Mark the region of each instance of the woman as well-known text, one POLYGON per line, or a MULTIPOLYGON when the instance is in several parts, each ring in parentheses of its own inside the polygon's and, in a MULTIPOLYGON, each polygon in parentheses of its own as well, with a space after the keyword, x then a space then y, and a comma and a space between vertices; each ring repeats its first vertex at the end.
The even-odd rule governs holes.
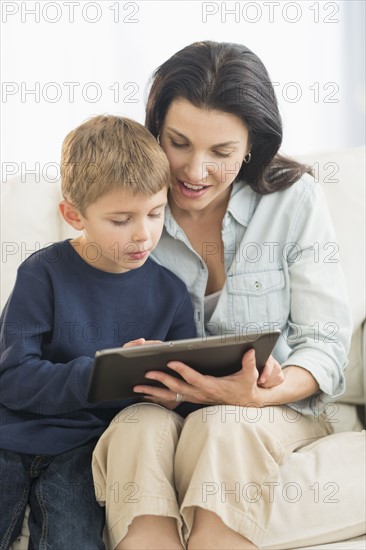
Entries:
POLYGON ((189 548, 254 548, 262 546, 273 504, 270 489, 278 485, 279 466, 290 453, 332 432, 323 409, 328 399, 344 391, 344 374, 351 331, 351 319, 343 280, 338 262, 327 262, 325 245, 335 240, 321 189, 310 176, 310 168, 278 155, 283 132, 275 96, 267 71, 257 56, 244 46, 226 43, 202 42, 189 45, 166 61, 155 73, 147 105, 146 124, 167 155, 171 167, 172 183, 163 236, 153 256, 185 281, 193 300, 198 334, 244 333, 251 328, 281 328, 282 336, 259 379, 253 351, 244 355, 242 371, 224 378, 202 376, 183 363, 173 362, 168 366, 185 380, 152 371, 146 377, 161 381, 164 387, 137 386, 134 391, 147 394, 147 403, 123 411, 100 440, 94 454, 94 476, 99 501, 105 502, 111 548, 182 548, 188 543, 189 548))

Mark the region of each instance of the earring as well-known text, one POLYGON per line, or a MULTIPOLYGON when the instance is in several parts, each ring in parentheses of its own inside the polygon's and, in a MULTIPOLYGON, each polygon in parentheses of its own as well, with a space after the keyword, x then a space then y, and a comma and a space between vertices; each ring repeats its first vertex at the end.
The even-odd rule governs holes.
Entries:
POLYGON ((244 163, 248 164, 251 160, 251 152, 249 152, 244 158, 244 160, 243 158, 244 163))
POLYGON ((158 144, 160 145, 160 134, 158 134, 156 139, 158 144))

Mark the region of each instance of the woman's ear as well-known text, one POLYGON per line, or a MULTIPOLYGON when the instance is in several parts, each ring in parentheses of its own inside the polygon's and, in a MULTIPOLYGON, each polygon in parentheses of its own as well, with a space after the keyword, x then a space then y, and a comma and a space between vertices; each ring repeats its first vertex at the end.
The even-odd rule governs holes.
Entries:
POLYGON ((66 200, 64 200, 59 203, 59 209, 64 220, 75 229, 81 231, 84 227, 83 218, 79 211, 76 207, 66 200))

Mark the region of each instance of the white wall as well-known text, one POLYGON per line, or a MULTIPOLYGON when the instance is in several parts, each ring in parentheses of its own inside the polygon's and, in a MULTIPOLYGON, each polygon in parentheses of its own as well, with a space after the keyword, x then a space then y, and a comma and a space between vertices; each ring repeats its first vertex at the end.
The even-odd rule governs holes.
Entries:
POLYGON ((362 41, 353 41, 357 30, 349 27, 351 20, 349 12, 365 4, 357 0, 332 2, 302 0, 295 2, 282 1, 222 2, 176 1, 46 1, 1 1, 2 39, 2 180, 38 167, 48 177, 52 177, 52 163, 59 163, 61 143, 67 132, 90 116, 97 113, 120 113, 143 122, 147 82, 153 70, 173 53, 193 41, 208 39, 243 43, 256 52, 264 62, 276 87, 284 124, 283 151, 292 154, 304 154, 314 151, 339 149, 362 143, 364 126, 359 121, 363 113, 363 89, 357 88, 356 101, 353 95, 357 75, 363 60, 359 50, 362 41), (359 126, 355 133, 349 119, 351 110, 359 126), (353 73, 349 73, 350 58, 354 64, 353 73), (33 89, 37 94, 26 93, 33 89))

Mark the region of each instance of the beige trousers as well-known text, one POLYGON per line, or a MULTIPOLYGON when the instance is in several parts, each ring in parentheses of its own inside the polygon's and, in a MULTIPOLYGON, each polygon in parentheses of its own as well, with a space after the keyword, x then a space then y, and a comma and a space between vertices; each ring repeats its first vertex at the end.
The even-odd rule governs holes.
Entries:
MULTIPOLYGON (((331 494, 338 495, 337 482, 326 476, 327 465, 318 460, 313 463, 305 487, 295 469, 289 469, 290 477, 286 475, 286 466, 294 455, 305 448, 333 431, 325 416, 319 418, 301 415, 287 406, 271 406, 258 409, 224 405, 206 407, 191 414, 184 420, 177 414, 158 405, 145 403, 127 407, 117 415, 99 441, 95 449, 93 459, 93 471, 97 501, 106 506, 107 531, 111 550, 126 536, 129 526, 135 517, 143 515, 162 515, 176 518, 182 543, 185 547, 191 531, 197 506, 216 513, 228 527, 241 534, 259 547, 282 548, 296 548, 293 538, 307 544, 317 537, 335 500, 331 494), (289 516, 294 522, 289 537, 289 516), (271 530, 271 515, 276 521, 271 530), (313 526, 309 537, 307 533, 309 525, 313 526), (313 498, 318 507, 311 506, 313 498), (323 497, 328 497, 328 507, 323 497)), ((336 461, 337 457, 324 455, 327 462, 336 461)), ((305 464, 298 461, 300 468, 308 465, 309 461, 305 464)), ((337 437, 333 435, 322 441, 337 437)))

